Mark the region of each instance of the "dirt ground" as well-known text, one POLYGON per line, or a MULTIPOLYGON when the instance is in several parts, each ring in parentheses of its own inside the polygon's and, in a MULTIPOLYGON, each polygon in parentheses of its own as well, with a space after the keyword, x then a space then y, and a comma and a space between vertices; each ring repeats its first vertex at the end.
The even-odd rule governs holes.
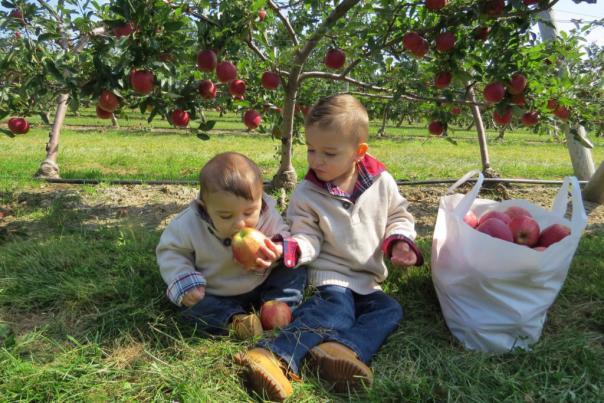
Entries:
MULTIPOLYGON (((115 225, 126 221, 144 226, 150 229, 162 229, 174 215, 183 209, 197 195, 197 188, 175 185, 140 185, 110 186, 102 185, 91 188, 77 185, 46 184, 37 189, 15 192, 11 196, 2 198, 9 201, 0 206, 0 241, 14 231, 24 236, 27 232, 44 230, 35 226, 43 225, 43 221, 37 223, 29 222, 18 217, 24 215, 17 212, 40 208, 50 208, 60 202, 61 207, 81 214, 84 221, 90 225, 115 225)), ((400 187, 400 192, 410 201, 410 210, 416 219, 418 236, 430 236, 435 223, 438 208, 439 198, 445 194, 448 186, 414 186, 406 185, 400 187)), ((505 188, 500 185, 492 190, 483 188, 480 197, 497 200, 510 199, 526 199, 546 208, 550 207, 559 187, 552 186, 509 185, 505 188)), ((586 211, 589 217, 589 224, 587 231, 604 231, 604 206, 586 203, 586 211)), ((469 189, 461 189, 463 193, 469 189)))

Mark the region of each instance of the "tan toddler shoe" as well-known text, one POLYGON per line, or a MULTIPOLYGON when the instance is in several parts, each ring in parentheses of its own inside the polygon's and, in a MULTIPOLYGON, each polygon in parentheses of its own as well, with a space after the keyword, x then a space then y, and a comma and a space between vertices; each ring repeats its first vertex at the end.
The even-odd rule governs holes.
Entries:
POLYGON ((369 387, 373 380, 373 374, 371 369, 357 357, 356 353, 344 345, 336 342, 325 342, 315 347, 310 350, 310 356, 318 368, 319 376, 326 381, 332 384, 335 391, 342 393, 351 390, 361 390, 365 387, 369 387))
POLYGON ((235 336, 236 337, 241 340, 244 340, 263 335, 262 334, 263 330, 261 322, 258 316, 252 312, 248 314, 239 314, 233 315, 231 320, 230 327, 233 331, 235 336))
POLYGON ((251 388, 260 395, 272 401, 282 401, 293 394, 293 390, 292 385, 284 373, 279 360, 271 351, 261 348, 254 348, 244 353, 240 353, 235 356, 235 361, 247 369, 247 374, 251 388))

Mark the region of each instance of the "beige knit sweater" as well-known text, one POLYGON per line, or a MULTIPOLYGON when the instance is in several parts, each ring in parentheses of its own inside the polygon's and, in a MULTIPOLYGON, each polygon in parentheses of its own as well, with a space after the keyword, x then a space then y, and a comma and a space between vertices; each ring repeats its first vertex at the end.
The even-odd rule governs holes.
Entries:
MULTIPOLYGON (((234 260, 230 246, 226 245, 210 231, 210 224, 201 217, 196 201, 192 201, 190 205, 173 219, 163 232, 156 250, 156 255, 161 275, 168 287, 168 296, 175 304, 179 305, 183 295, 169 291, 179 288, 174 284, 191 274, 201 281, 205 281, 206 293, 211 295, 228 296, 238 295, 251 291, 265 281, 271 269, 267 269, 263 275, 245 270, 234 260)), ((270 238, 279 234, 285 239, 289 236, 289 228, 275 207, 275 201, 265 194, 263 198, 266 205, 260 216, 259 222, 256 228, 270 238)))
POLYGON ((374 178, 374 183, 353 203, 345 198, 332 195, 327 191, 307 180, 302 181, 295 190, 291 198, 287 212, 287 218, 291 224, 291 233, 298 243, 300 252, 298 264, 309 264, 309 283, 314 286, 337 285, 347 287, 360 294, 368 294, 381 289, 380 285, 385 279, 388 273, 381 248, 383 241, 392 235, 403 235, 413 241, 416 236, 413 216, 406 210, 408 203, 400 194, 395 181, 386 170, 374 178))

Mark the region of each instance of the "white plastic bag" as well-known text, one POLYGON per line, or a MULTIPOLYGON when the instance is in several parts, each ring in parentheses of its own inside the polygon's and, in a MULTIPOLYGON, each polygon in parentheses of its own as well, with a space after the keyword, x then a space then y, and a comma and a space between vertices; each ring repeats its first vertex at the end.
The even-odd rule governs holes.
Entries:
POLYGON ((479 176, 473 189, 465 195, 459 194, 448 195, 441 198, 432 244, 432 277, 444 317, 451 332, 468 349, 489 352, 506 352, 517 347, 525 349, 539 340, 547 312, 562 286, 587 221, 578 182, 575 177, 566 177, 553 203, 551 210, 544 209, 526 200, 508 200, 501 202, 477 198, 484 179, 480 171, 471 171, 449 188, 450 193, 473 176, 479 176), (471 208, 478 217, 487 210, 505 211, 510 205, 526 208, 543 229, 554 223, 564 224, 571 229, 570 235, 542 251, 498 239, 477 231, 463 221, 464 216, 471 208), (567 208, 569 184, 572 184, 572 216, 570 221, 564 217, 567 208))

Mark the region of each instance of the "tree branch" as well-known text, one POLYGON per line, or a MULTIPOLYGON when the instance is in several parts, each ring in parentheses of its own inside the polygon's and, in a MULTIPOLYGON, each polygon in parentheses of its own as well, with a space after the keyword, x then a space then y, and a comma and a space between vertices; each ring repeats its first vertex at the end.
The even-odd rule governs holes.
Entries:
POLYGON ((279 19, 281 19, 287 30, 295 45, 295 46, 299 46, 299 41, 297 35, 290 22, 288 18, 284 15, 279 7, 271 0, 269 0, 268 3, 269 7, 276 13, 279 19))

